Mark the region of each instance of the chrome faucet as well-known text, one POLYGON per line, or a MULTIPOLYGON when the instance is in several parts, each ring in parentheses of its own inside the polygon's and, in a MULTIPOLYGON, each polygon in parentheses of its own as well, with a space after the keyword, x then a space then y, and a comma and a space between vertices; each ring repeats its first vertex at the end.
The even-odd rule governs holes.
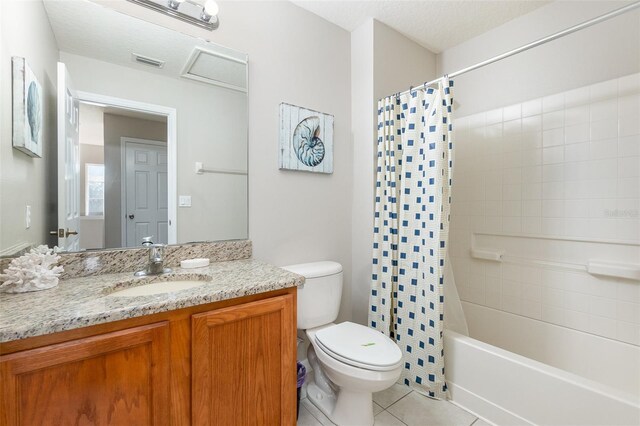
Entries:
POLYGON ((146 269, 134 273, 134 276, 138 276, 158 275, 172 272, 171 268, 164 268, 163 261, 164 263, 164 248, 167 246, 163 244, 154 244, 152 241, 152 237, 143 237, 142 246, 149 248, 149 262, 146 269))

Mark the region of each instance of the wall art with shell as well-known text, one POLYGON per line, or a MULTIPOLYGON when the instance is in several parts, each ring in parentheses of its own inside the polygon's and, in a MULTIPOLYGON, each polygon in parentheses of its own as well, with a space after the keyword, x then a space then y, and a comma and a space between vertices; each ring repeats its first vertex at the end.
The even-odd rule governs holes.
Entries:
POLYGON ((280 125, 279 168, 283 169, 325 173, 333 173, 333 134, 334 116, 309 109, 285 103, 280 103, 280 125))
POLYGON ((44 106, 43 90, 35 75, 24 58, 20 57, 12 57, 12 93, 13 133, 12 137, 13 147, 32 157, 42 157, 44 106))

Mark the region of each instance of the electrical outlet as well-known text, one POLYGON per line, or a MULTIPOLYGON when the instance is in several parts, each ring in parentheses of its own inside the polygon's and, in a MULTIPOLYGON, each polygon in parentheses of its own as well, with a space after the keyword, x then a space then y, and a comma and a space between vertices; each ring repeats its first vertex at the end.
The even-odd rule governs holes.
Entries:
POLYGON ((29 229, 31 224, 31 207, 30 205, 26 205, 25 217, 25 221, 26 229, 29 229))

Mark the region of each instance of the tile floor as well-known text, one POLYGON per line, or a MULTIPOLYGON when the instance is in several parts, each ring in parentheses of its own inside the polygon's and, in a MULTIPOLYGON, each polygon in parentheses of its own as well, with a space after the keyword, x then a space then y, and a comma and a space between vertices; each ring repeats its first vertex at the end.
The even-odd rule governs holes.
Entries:
MULTIPOLYGON (((386 390, 373 395, 374 405, 375 426, 489 426, 489 424, 449 402, 430 399, 402 385, 396 384, 386 390)), ((297 426, 315 426, 322 425, 333 426, 332 422, 305 397, 300 404, 300 411, 297 426)))

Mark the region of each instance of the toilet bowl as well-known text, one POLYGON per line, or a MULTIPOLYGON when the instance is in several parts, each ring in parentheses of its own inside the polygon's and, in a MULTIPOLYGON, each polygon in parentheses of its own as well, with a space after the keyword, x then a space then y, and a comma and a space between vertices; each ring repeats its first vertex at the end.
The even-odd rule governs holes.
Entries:
POLYGON ((374 421, 373 414, 372 393, 385 390, 397 381, 401 372, 401 352, 395 343, 380 333, 361 325, 347 322, 339 323, 305 331, 311 343, 307 355, 310 364, 314 371, 314 379, 307 387, 307 398, 337 425, 373 425, 374 421), (329 347, 316 337, 319 331, 332 332, 342 327, 346 327, 341 332, 345 338, 350 338, 353 346, 361 345, 363 352, 346 357, 344 347, 337 349, 338 353, 334 352, 335 346, 329 347), (389 342, 372 342, 369 337, 375 333, 389 342), (378 352, 375 364, 369 356, 378 352), (380 365, 381 359, 386 359, 387 365, 380 365), (367 355, 367 349, 372 353, 367 355))
POLYGON ((307 398, 326 415, 332 422, 340 426, 369 426, 374 424, 373 412, 372 393, 386 389, 397 381, 401 372, 402 354, 396 343, 381 333, 362 325, 349 322, 333 323, 337 316, 340 301, 342 285, 342 266, 334 262, 318 262, 308 264, 285 266, 286 269, 306 277, 305 284, 298 289, 298 329, 304 330, 310 342, 306 357, 314 373, 313 378, 307 385, 307 398))

